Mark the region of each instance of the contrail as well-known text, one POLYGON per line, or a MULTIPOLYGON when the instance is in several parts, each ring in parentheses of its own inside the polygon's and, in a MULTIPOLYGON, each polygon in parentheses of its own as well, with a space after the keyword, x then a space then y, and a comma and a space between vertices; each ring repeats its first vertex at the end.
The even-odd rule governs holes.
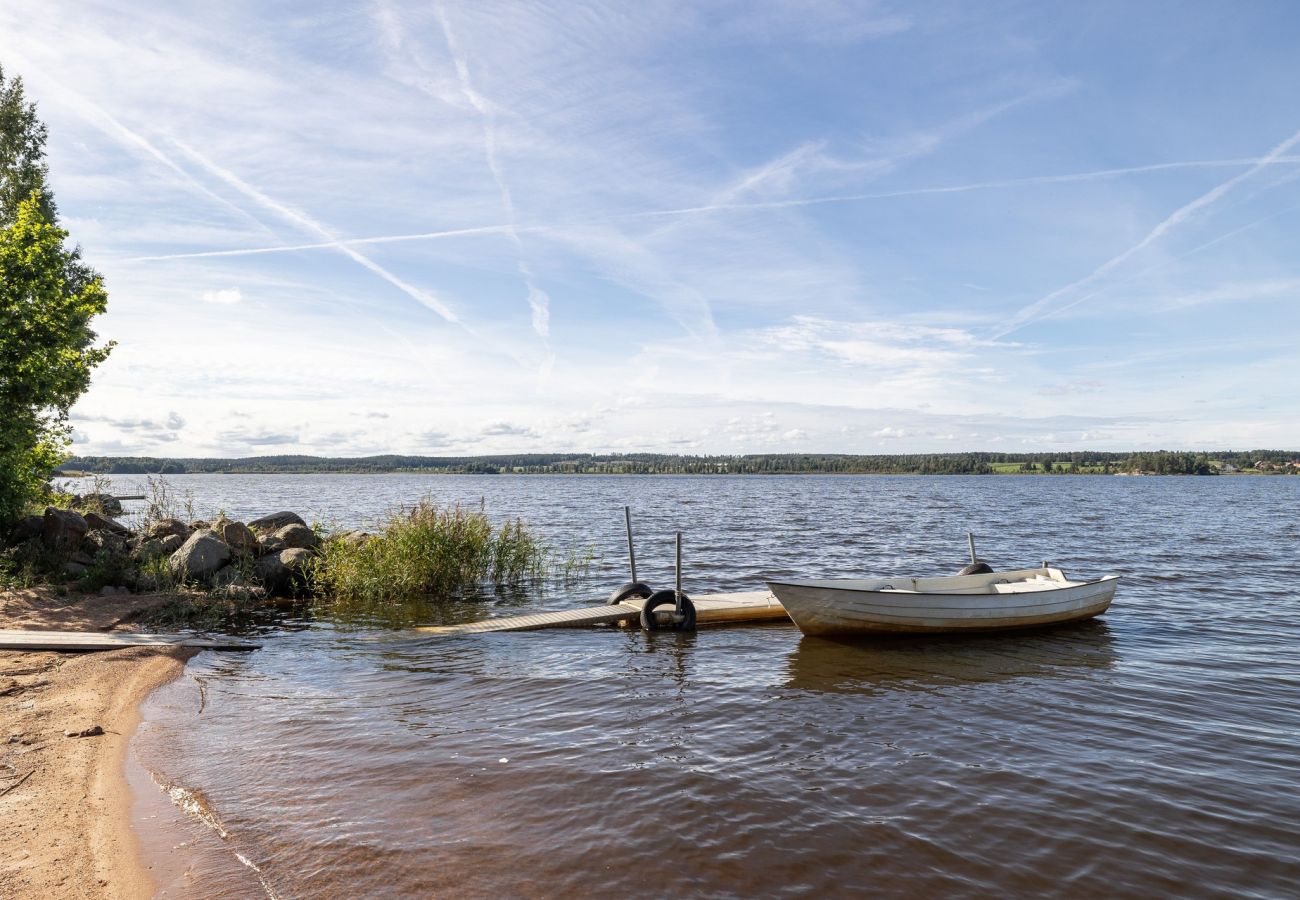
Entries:
MULTIPOLYGON (((1300 142, 1300 130, 1275 147, 1265 156, 1253 162, 1249 169, 1222 183, 1176 210, 1159 223, 1138 242, 1121 253, 1105 262, 1086 276, 1052 292, 1018 311, 993 338, 1001 338, 1047 313, 1051 304, 1059 298, 1102 277, 1162 237, 1198 211, 1211 205, 1262 169, 1288 158, 1283 155, 1300 142)), ((1073 308, 1093 296, 1095 291, 1049 312, 1053 314, 1073 308)))
POLYGON ((486 162, 498 189, 507 222, 506 232, 516 247, 518 270, 526 286, 534 330, 545 339, 549 334, 549 296, 537 286, 535 277, 525 259, 523 246, 516 227, 516 214, 511 193, 497 158, 495 116, 492 106, 474 89, 469 71, 468 60, 457 44, 449 19, 442 4, 437 4, 435 8, 448 48, 454 63, 461 91, 482 120, 486 162))
POLYGON ((344 239, 291 245, 280 245, 267 247, 140 256, 128 258, 128 262, 141 262, 197 258, 252 255, 322 249, 336 249, 342 246, 351 246, 392 243, 454 237, 506 233, 510 228, 505 225, 485 226, 407 234, 344 239))
MULTIPOLYGON (((142 135, 128 127, 100 105, 42 71, 40 79, 84 118, 108 136, 129 147, 143 152, 175 174, 192 190, 257 226, 259 230, 274 235, 272 231, 245 210, 205 186, 142 135)), ((28 71, 36 68, 28 65, 28 71)))
POLYGON ((1044 184, 1080 182, 1155 172, 1300 163, 1300 156, 1280 156, 1276 157, 1171 162, 1083 172, 900 190, 745 203, 728 203, 633 212, 555 225, 514 225, 507 223, 458 229, 356 238, 343 238, 315 243, 131 257, 128 261, 139 262, 194 258, 267 254, 371 244, 379 244, 467 236, 533 232, 606 223, 612 221, 722 212, 773 209, 941 194, 949 194, 1044 184))
POLYGON ((192 161, 252 200, 306 231, 318 235, 351 259, 438 314, 448 322, 461 324, 454 312, 431 293, 412 286, 340 240, 332 231, 302 212, 280 203, 205 157, 197 151, 174 138, 173 143, 192 161))

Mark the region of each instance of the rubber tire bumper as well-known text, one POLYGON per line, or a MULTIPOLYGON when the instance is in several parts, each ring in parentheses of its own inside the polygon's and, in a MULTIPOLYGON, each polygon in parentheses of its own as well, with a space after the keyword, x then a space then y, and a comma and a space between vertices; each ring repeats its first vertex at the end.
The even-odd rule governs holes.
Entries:
POLYGON ((642 582, 630 582, 624 584, 612 592, 608 601, 608 605, 618 605, 630 599, 642 599, 651 597, 654 591, 642 582))
POLYGON ((642 629, 648 631, 662 631, 666 630, 684 632, 696 630, 696 609, 685 592, 681 595, 683 621, 662 625, 654 613, 656 609, 665 606, 676 607, 676 593, 672 590, 662 590, 654 593, 646 600, 639 617, 642 629))

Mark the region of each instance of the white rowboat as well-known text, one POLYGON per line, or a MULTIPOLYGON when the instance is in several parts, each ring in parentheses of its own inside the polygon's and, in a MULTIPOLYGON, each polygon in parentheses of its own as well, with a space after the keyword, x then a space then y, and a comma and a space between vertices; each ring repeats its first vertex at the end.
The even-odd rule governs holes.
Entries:
POLYGON ((1103 613, 1112 602, 1119 576, 1111 575, 1092 581, 1070 581, 1058 567, 1041 568, 954 576, 860 580, 842 579, 786 582, 768 581, 768 585, 803 634, 824 636, 890 633, 941 633, 1029 628, 1083 620, 1103 613))

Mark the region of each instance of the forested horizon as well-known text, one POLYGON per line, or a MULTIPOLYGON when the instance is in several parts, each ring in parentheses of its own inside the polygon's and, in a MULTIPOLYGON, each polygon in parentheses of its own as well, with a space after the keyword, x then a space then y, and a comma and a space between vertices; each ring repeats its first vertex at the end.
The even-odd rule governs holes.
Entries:
POLYGON ((60 473, 80 472, 98 474, 268 474, 426 472, 452 474, 1006 474, 1173 474, 1214 475, 1235 470, 1300 474, 1300 451, 1284 450, 1165 451, 1076 451, 1057 453, 1004 453, 990 452, 887 454, 752 454, 740 455, 610 454, 519 454, 463 456, 382 455, 358 457, 325 457, 305 455, 278 455, 232 458, 198 458, 73 456, 59 468, 60 473))

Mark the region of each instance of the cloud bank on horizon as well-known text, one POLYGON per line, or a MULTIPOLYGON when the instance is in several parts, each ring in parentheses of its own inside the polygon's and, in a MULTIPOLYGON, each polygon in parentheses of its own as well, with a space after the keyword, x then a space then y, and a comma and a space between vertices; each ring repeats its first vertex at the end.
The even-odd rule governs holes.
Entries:
POLYGON ((0 8, 0 65, 23 80, 49 126, 51 178, 67 228, 106 277, 111 303, 100 330, 120 344, 74 412, 75 453, 108 455, 459 454, 545 451, 858 452, 1300 446, 1300 108, 1294 103, 1296 7, 1285 3, 1130 4, 807 2, 403 2, 351 5, 50 2, 0 8))

